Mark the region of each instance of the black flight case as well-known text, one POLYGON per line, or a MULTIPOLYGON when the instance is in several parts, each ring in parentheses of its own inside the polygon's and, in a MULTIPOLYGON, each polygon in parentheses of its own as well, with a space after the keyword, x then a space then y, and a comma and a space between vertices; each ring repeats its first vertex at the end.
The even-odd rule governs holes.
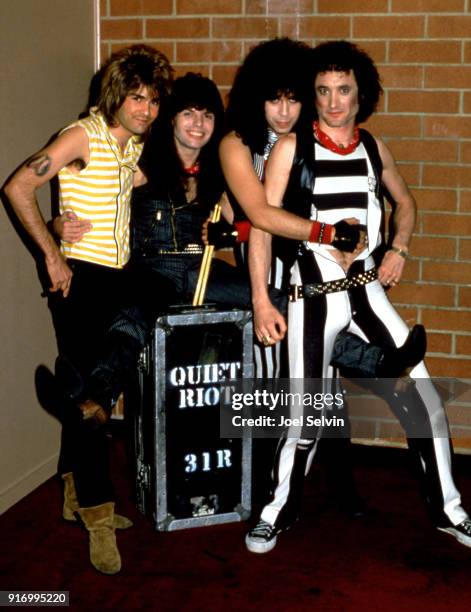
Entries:
POLYGON ((250 312, 236 309, 220 311, 209 307, 181 307, 157 319, 151 342, 141 356, 139 379, 140 398, 134 416, 134 438, 137 474, 137 500, 140 511, 152 516, 156 529, 166 531, 238 521, 249 518, 251 506, 251 436, 234 439, 221 439, 219 435, 219 413, 222 399, 230 392, 231 380, 253 377, 252 321, 250 312))

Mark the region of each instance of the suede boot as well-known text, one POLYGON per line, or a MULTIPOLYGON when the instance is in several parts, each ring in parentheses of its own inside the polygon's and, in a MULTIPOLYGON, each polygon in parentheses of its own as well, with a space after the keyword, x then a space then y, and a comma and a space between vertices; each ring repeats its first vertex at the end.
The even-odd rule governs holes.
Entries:
POLYGON ((89 533, 89 548, 90 560, 93 566, 102 573, 110 575, 118 573, 121 569, 121 559, 116 540, 115 531, 113 524, 114 516, 114 502, 108 502, 100 505, 86 508, 79 508, 78 512, 85 526, 89 533))
MULTIPOLYGON (((76 522, 77 520, 75 513, 79 511, 79 506, 72 472, 69 472, 62 475, 62 479, 64 483, 64 490, 63 519, 70 522, 76 522)), ((122 530, 128 529, 133 526, 133 522, 129 518, 115 513, 113 523, 115 529, 122 530)))

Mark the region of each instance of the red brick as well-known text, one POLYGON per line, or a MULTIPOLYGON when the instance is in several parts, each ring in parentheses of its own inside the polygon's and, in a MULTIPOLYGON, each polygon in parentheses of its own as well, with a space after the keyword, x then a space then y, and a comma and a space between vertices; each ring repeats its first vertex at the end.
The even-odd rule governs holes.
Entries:
POLYGON ((459 306, 461 307, 465 307, 470 308, 471 306, 471 287, 460 287, 459 290, 459 306))
POLYGON ((460 201, 459 210, 462 212, 471 212, 471 191, 461 191, 460 196, 460 201))
POLYGON ((464 62, 467 63, 471 63, 471 42, 465 42, 464 45, 464 62))
POLYGON ((468 284, 471 277, 471 264, 462 262, 450 262, 444 263, 436 261, 434 262, 423 261, 423 280, 429 280, 437 282, 443 282, 463 284, 468 284))
POLYGON ((176 74, 176 77, 184 76, 188 72, 192 72, 201 73, 203 76, 210 77, 210 69, 208 65, 204 64, 180 64, 176 63, 174 66, 176 74))
MULTIPOLYGON (((456 338, 456 353, 463 355, 471 355, 471 336, 457 335, 456 338)), ((470 368, 470 375, 471 373, 471 367, 470 368)), ((471 360, 469 365, 471 366, 471 360)))
POLYGON ((100 35, 103 41, 112 39, 119 40, 138 40, 143 38, 143 21, 140 19, 102 19, 100 23, 101 30, 100 35))
POLYGON ((397 164, 398 168, 407 185, 412 186, 418 186, 420 183, 420 169, 418 165, 407 163, 403 163, 398 159, 397 164))
POLYGON ((176 0, 176 11, 177 15, 208 14, 213 14, 217 15, 224 14, 240 14, 242 10, 242 0, 176 0))
POLYGON ((449 166, 445 165, 441 166, 429 165, 425 165, 423 171, 423 184, 430 186, 446 186, 458 188, 460 187, 471 188, 471 168, 468 166, 449 166))
POLYGON ((451 39, 455 38, 460 39, 465 38, 469 38, 471 29, 471 16, 459 15, 461 16, 453 16, 444 15, 440 16, 428 16, 428 36, 431 38, 451 39))
POLYGON ((235 62, 238 64, 242 58, 242 46, 241 42, 235 41, 230 41, 196 42, 176 42, 176 57, 178 62, 235 62))
POLYGON ((448 309, 444 310, 440 309, 431 309, 423 308, 421 313, 422 315, 422 322, 427 329, 435 330, 454 331, 471 331, 471 311, 467 311, 448 309))
POLYGON ((444 12, 449 13, 454 12, 461 13, 464 9, 464 4, 463 0, 393 0, 392 7, 392 12, 401 12, 412 13, 416 12, 423 13, 444 12))
POLYGON ((146 19, 146 38, 161 38, 165 39, 182 38, 192 38, 190 39, 207 38, 209 35, 209 19, 203 18, 180 18, 176 19, 170 18, 164 18, 160 19, 146 19))
POLYGON ((213 38, 229 39, 234 38, 253 38, 268 39, 276 36, 278 32, 278 23, 276 18, 261 18, 257 17, 243 18, 221 18, 215 17, 213 20, 213 38))
POLYGON ((295 15, 312 13, 312 0, 296 0, 296 2, 289 0, 262 0, 246 0, 245 14, 249 15, 254 14, 297 14, 295 15))
POLYGON ((397 305, 396 309, 401 317, 406 323, 410 328, 414 325, 419 322, 418 315, 418 309, 414 308, 397 305))
POLYGON ((458 143, 446 141, 420 140, 403 140, 388 140, 388 145, 391 149, 396 159, 406 161, 443 161, 452 162, 458 160, 458 143))
POLYGON ((370 421, 357 420, 353 418, 351 421, 351 437, 356 443, 361 442, 375 438, 376 424, 370 421))
POLYGON ((464 93, 463 102, 464 112, 468 114, 471 113, 471 93, 467 92, 464 93))
MULTIPOLYGON (((457 68, 446 66, 429 66, 425 67, 425 77, 424 86, 427 88, 441 88, 446 84, 446 89, 468 89, 471 81, 471 67, 466 67, 462 65, 457 68)), ((442 92, 438 92, 438 96, 442 96, 442 92)))
MULTIPOLYGON (((471 360, 447 357, 428 357, 426 361, 427 366, 430 373, 433 377, 447 377, 468 378, 471 374, 471 360)), ((471 432, 467 432, 469 436, 471 432)))
POLYGON ((227 106, 227 97, 230 91, 231 87, 229 86, 219 86, 218 84, 218 88, 220 92, 225 106, 227 106))
POLYGON ((358 47, 367 52, 377 65, 378 64, 386 61, 386 42, 382 41, 370 40, 356 40, 355 43, 358 47))
POLYGON ((237 67, 236 65, 232 66, 224 65, 213 65, 212 75, 218 86, 231 86, 232 84, 237 67))
POLYGON ((457 195, 455 190, 450 189, 446 190, 436 189, 419 189, 417 190, 413 190, 413 194, 416 200, 419 211, 428 210, 436 210, 457 212, 457 195))
POLYGON ((386 89, 393 88, 418 88, 422 86, 422 67, 418 66, 377 65, 380 73, 383 87, 386 89))
POLYGON ((99 12, 100 18, 102 18, 109 15, 108 13, 107 0, 100 0, 100 5, 99 12))
MULTIPOLYGON (((417 281, 419 277, 419 261, 412 258, 408 260, 407 264, 404 269, 402 277, 402 281, 417 281)), ((393 297, 393 293, 391 290, 391 294, 393 297)), ((390 298, 394 301, 394 297, 390 298)))
POLYGON ((450 353, 452 345, 452 338, 451 334, 443 333, 432 333, 427 331, 427 353, 450 353))
POLYGON ((391 300, 397 303, 419 305, 454 306, 454 287, 443 285, 436 285, 401 282, 398 286, 394 287, 390 292, 391 300))
POLYGON ((364 12, 372 13, 378 12, 379 13, 388 13, 388 0, 368 0, 366 8, 364 2, 358 2, 358 0, 318 0, 318 13, 366 13, 364 12))
POLYGON ((404 431, 399 423, 396 421, 391 423, 385 422, 380 422, 379 435, 375 438, 375 442, 381 442, 389 446, 394 445, 406 445, 406 439, 404 433, 404 431))
POLYGON ((173 11, 173 0, 110 0, 110 15, 114 16, 133 15, 171 15, 173 11))
POLYGON ((459 92, 435 92, 434 91, 393 91, 389 92, 388 101, 388 112, 437 113, 449 113, 458 112, 459 108, 459 92))
POLYGON ((461 152, 460 161, 463 163, 471 164, 471 143, 469 142, 461 142, 460 145, 461 152))
POLYGON ((101 64, 111 55, 112 51, 110 51, 110 49, 109 44, 105 43, 100 43, 100 57, 99 59, 101 64))
POLYGON ((403 17, 391 16, 371 17, 365 16, 359 17, 353 16, 353 38, 370 38, 373 34, 375 38, 383 38, 388 39, 401 38, 420 38, 424 36, 425 32, 425 18, 422 16, 409 16, 403 17))
MULTIPOLYGON (((451 424, 455 425, 464 426, 471 426, 471 406, 459 405, 447 405, 447 415, 449 420, 451 424)), ((468 435, 471 435, 471 431, 470 431, 468 435)))
POLYGON ((459 42, 443 41, 414 41, 391 41, 389 48, 389 61, 393 63, 434 63, 461 63, 461 45, 459 42))
POLYGON ((378 419, 391 419, 391 412, 387 404, 384 400, 377 396, 368 394, 368 395, 363 394, 359 396, 353 396, 347 393, 348 410, 350 418, 360 418, 367 419, 370 421, 374 421, 378 419))
POLYGON ((407 115, 397 116, 386 114, 376 114, 371 117, 366 124, 367 129, 381 137, 396 137, 407 136, 413 138, 421 135, 421 124, 420 117, 412 115, 407 115))
MULTIPOLYGON (((471 260, 471 239, 461 239, 460 242, 460 253, 459 257, 460 261, 471 260)), ((471 277, 470 280, 471 282, 471 277)))
POLYGON ((462 454, 470 454, 471 446, 471 433, 469 429, 459 428, 453 427, 451 432, 451 436, 453 441, 453 448, 455 453, 462 454))
POLYGON ((460 383, 453 387, 454 401, 459 402, 462 404, 466 404, 467 406, 471 406, 471 386, 468 381, 460 381, 460 383))
MULTIPOLYGON (((160 42, 145 42, 152 47, 162 52, 172 64, 174 60, 174 44, 169 42, 158 41, 160 42)), ((129 44, 125 41, 120 43, 113 43, 111 46, 111 51, 114 52, 126 47, 129 44)))
POLYGON ((454 259, 457 251, 456 239, 452 238, 438 238, 418 235, 420 236, 414 236, 411 247, 411 255, 414 257, 438 257, 441 259, 454 259))
POLYGON ((311 17, 305 17, 301 20, 289 17, 281 21, 281 28, 280 35, 285 36, 290 36, 296 38, 320 38, 321 40, 328 39, 342 39, 350 37, 350 19, 346 17, 323 17, 318 15, 311 17))
POLYGON ((424 125, 424 137, 459 138, 457 139, 467 138, 471 138, 471 121, 466 117, 455 117, 451 116, 445 117, 433 117, 423 117, 424 125))

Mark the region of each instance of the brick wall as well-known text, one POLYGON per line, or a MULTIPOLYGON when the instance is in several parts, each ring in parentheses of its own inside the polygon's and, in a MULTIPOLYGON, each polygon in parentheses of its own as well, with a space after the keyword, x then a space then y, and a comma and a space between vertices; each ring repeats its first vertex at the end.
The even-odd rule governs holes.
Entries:
MULTIPOLYGON (((312 45, 327 39, 345 38, 358 43, 374 57, 382 76, 385 92, 379 113, 367 125, 388 142, 418 202, 419 218, 404 281, 389 294, 408 324, 423 322, 427 328, 429 337, 428 365, 433 375, 471 378, 471 0, 101 0, 101 49, 103 58, 117 48, 132 42, 145 41, 165 52, 180 74, 190 69, 200 71, 214 79, 224 94, 230 86, 235 69, 251 45, 266 38, 285 35, 301 39, 312 45)), ((459 404, 453 411, 457 428, 463 423, 467 435, 468 412, 459 404)))

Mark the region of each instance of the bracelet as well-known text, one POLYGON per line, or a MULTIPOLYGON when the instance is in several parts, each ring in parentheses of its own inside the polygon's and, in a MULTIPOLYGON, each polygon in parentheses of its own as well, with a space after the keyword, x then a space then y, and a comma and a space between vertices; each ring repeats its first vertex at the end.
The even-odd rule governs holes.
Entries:
POLYGON ((391 246, 390 250, 391 250, 399 255, 405 259, 408 257, 408 251, 399 247, 391 246))
POLYGON ((310 242, 316 242, 319 244, 330 244, 332 241, 332 230, 333 226, 329 224, 323 222, 313 221, 311 227, 310 234, 308 240, 310 242))
POLYGON ((237 243, 244 242, 248 242, 251 226, 250 221, 245 220, 234 222, 237 234, 236 241, 237 243))

